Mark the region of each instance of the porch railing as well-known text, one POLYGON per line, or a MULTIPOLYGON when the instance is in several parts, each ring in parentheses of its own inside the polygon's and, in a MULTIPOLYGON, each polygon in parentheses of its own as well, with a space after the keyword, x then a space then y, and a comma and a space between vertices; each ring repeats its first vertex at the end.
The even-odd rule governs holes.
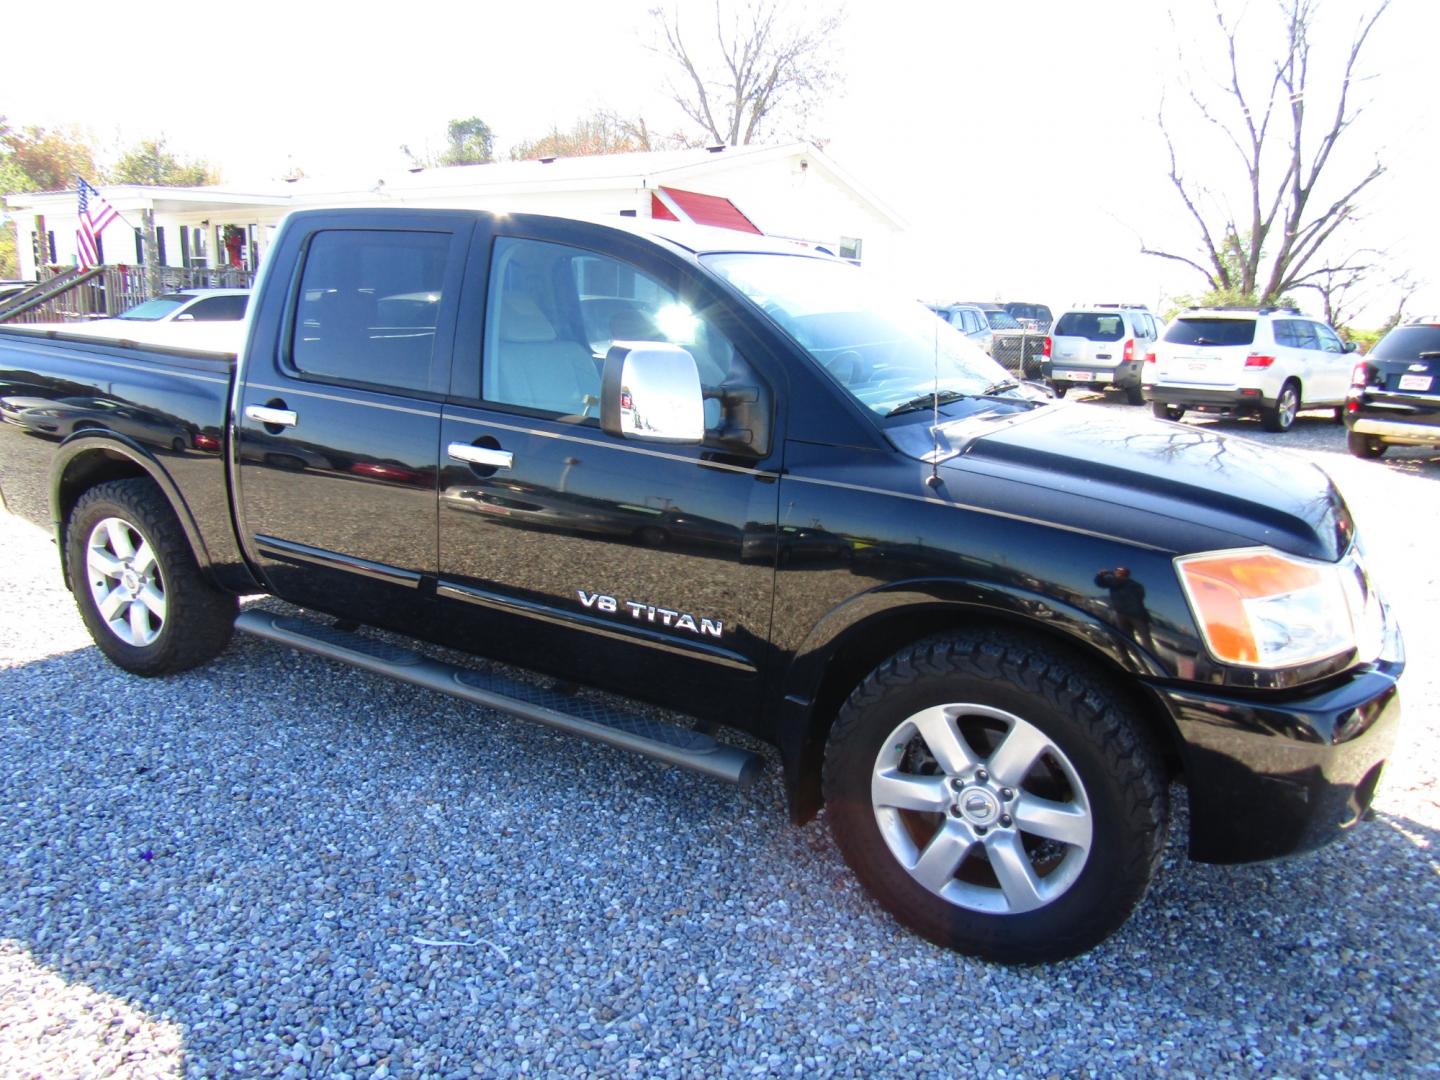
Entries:
POLYGON ((198 268, 160 267, 157 274, 158 292, 150 292, 150 278, 146 267, 120 265, 100 267, 93 271, 41 269, 36 286, 0 307, 0 323, 48 323, 81 321, 115 316, 161 293, 197 288, 247 288, 253 285, 254 271, 230 267, 198 268))

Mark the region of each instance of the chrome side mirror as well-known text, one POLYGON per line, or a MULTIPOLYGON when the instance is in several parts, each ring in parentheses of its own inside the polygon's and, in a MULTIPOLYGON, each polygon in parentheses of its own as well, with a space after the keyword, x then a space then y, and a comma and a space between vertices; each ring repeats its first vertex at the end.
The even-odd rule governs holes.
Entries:
POLYGON ((696 362, 690 352, 674 344, 659 342, 612 345, 607 355, 602 378, 600 419, 602 429, 609 434, 643 440, 677 443, 700 443, 705 435, 703 396, 696 362))

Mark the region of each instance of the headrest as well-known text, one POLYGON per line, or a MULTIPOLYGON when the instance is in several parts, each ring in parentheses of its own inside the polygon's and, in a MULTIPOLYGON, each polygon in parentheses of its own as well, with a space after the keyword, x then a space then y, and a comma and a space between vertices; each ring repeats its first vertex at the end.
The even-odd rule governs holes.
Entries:
POLYGON ((513 343, 539 343, 555 341, 556 337, 555 329, 532 298, 522 293, 505 293, 501 301, 500 336, 502 340, 513 343))

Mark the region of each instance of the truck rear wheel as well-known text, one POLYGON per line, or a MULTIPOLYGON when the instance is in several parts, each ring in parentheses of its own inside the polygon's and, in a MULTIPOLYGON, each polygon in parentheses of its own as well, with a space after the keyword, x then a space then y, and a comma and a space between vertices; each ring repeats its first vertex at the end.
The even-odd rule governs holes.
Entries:
POLYGON ((181 671, 202 664, 220 653, 229 642, 238 606, 236 598, 215 588, 204 578, 170 506, 152 481, 137 478, 106 482, 87 491, 75 504, 65 527, 66 559, 71 588, 85 625, 101 651, 118 666, 137 675, 152 676, 181 671))
POLYGON ((1143 896, 1163 850, 1168 812, 1166 783, 1161 763, 1128 706, 1098 673, 1045 644, 1009 634, 985 632, 931 638, 899 652, 873 671, 847 700, 831 733, 823 768, 827 811, 838 846, 862 883, 900 922, 937 944, 1005 963, 1037 963, 1075 956, 1098 944, 1122 924, 1143 896))

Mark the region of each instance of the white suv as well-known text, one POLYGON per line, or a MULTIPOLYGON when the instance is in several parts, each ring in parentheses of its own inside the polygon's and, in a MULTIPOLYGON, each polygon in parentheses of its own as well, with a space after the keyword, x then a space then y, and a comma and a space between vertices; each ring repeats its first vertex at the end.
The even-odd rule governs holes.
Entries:
POLYGON ((1122 390, 1131 404, 1142 404, 1141 373, 1142 361, 1159 336, 1159 322, 1141 305, 1100 304, 1065 311, 1054 323, 1044 342, 1041 375, 1059 397, 1073 386, 1102 390, 1110 386, 1122 390))
POLYGON ((1142 388, 1157 417, 1177 420, 1187 410, 1237 415, 1258 415, 1266 431, 1288 431, 1299 409, 1324 406, 1342 408, 1348 392, 1354 346, 1343 342, 1330 326, 1289 309, 1263 308, 1259 309, 1193 309, 1178 314, 1142 365, 1142 388))

